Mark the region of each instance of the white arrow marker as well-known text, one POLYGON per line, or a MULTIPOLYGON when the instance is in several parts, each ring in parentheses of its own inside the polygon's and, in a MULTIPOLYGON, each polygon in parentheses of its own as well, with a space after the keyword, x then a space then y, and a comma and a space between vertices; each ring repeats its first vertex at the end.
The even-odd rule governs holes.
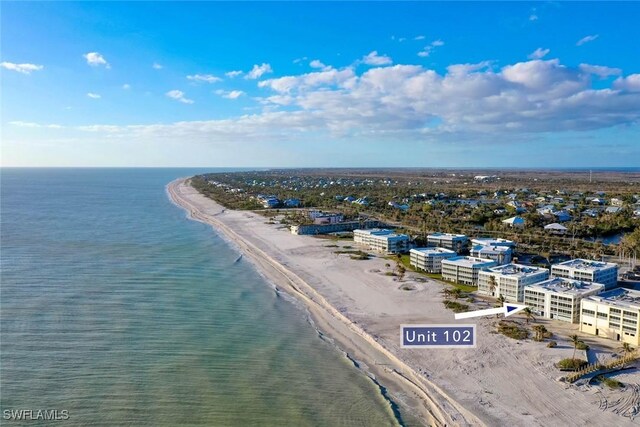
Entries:
POLYGON ((502 307, 495 308, 491 309, 478 310, 469 312, 457 313, 455 315, 456 320, 490 315, 499 314, 504 314, 505 318, 509 316, 524 310, 527 306, 523 305, 508 303, 504 302, 502 307))

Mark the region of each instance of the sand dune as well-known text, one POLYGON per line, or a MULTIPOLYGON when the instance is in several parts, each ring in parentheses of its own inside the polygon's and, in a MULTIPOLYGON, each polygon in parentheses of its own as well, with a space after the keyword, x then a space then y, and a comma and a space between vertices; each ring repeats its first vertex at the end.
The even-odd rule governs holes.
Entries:
POLYGON ((184 178, 169 183, 167 190, 172 200, 187 211, 193 219, 210 224, 241 250, 270 281, 305 304, 318 329, 333 340, 370 375, 387 388, 392 399, 407 411, 424 420, 425 425, 503 425, 560 426, 583 425, 637 425, 627 418, 599 409, 595 391, 583 390, 555 381, 561 375, 552 364, 560 359, 571 356, 573 349, 557 338, 560 348, 548 349, 544 344, 530 341, 519 342, 494 333, 495 318, 478 319, 477 347, 473 349, 400 349, 400 324, 437 323, 455 323, 452 312, 443 307, 440 283, 429 280, 422 282, 410 275, 402 284, 383 274, 387 260, 381 258, 359 261, 334 253, 335 249, 326 247, 329 242, 308 236, 295 236, 276 225, 266 224, 265 218, 252 212, 227 210, 196 192, 184 178), (416 289, 409 291, 400 288, 407 283, 416 289))

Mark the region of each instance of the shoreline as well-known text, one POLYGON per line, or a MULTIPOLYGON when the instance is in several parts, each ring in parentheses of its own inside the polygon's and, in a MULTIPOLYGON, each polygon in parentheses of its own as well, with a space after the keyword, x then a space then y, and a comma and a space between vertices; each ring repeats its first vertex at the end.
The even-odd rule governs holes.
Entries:
POLYGON ((266 278, 276 286, 276 291, 283 291, 304 305, 317 331, 321 334, 323 339, 329 338, 355 366, 371 379, 390 405, 390 409, 398 420, 398 415, 394 406, 401 406, 429 425, 443 426, 456 425, 483 426, 483 422, 412 368, 380 343, 357 323, 343 314, 300 276, 258 247, 245 239, 217 217, 227 211, 212 200, 206 198, 198 193, 187 184, 188 178, 180 178, 169 183, 166 187, 167 193, 172 202, 186 211, 189 218, 209 225, 221 233, 235 245, 266 278), (204 212, 183 193, 186 188, 209 202, 218 211, 212 212, 204 212), (388 394, 390 390, 392 394, 406 394, 406 401, 399 402, 388 394))

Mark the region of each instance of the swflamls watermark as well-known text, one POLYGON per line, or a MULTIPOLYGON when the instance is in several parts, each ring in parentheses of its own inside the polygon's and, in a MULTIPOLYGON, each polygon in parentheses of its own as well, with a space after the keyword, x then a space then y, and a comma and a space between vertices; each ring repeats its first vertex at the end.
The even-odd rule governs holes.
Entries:
POLYGON ((2 413, 3 420, 14 421, 63 421, 69 419, 69 410, 47 409, 5 409, 2 413))

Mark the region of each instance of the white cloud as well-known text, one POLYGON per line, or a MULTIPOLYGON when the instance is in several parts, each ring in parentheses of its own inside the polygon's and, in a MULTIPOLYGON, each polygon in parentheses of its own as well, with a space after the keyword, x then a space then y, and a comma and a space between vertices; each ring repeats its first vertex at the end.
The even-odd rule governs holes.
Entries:
POLYGON ((18 121, 10 121, 9 124, 14 126, 28 128, 40 128, 57 129, 61 129, 64 127, 63 126, 56 124, 39 124, 34 122, 18 121))
POLYGON ((226 76, 230 78, 233 78, 239 76, 243 74, 243 72, 239 70, 233 70, 235 71, 230 71, 225 73, 225 77, 226 76))
POLYGON ((293 60, 293 63, 296 64, 301 63, 299 62, 307 61, 308 57, 305 56, 301 58, 297 58, 293 60))
POLYGON ((579 46, 583 45, 586 43, 596 40, 596 39, 600 36, 596 34, 594 35, 590 35, 586 36, 581 39, 577 41, 576 45, 579 46))
POLYGON ((385 55, 379 55, 377 51, 373 51, 366 55, 362 59, 362 63, 373 66, 378 66, 389 65, 393 63, 392 59, 385 55))
POLYGON ((123 84, 122 87, 122 89, 127 90, 131 89, 131 85, 129 84, 123 84))
POLYGON ((353 69, 346 68, 341 70, 331 69, 294 76, 286 76, 274 79, 270 79, 259 82, 258 86, 270 88, 280 93, 288 93, 293 90, 297 91, 309 89, 321 86, 339 86, 346 87, 346 85, 355 75, 353 69))
POLYGON ((210 74, 196 74, 194 75, 189 75, 188 74, 187 79, 194 81, 200 81, 209 83, 213 83, 217 82, 222 81, 222 79, 218 77, 214 76, 210 74))
POLYGON ((626 77, 620 77, 614 81, 613 87, 618 90, 621 90, 631 92, 640 92, 640 74, 633 74, 626 77))
MULTIPOLYGON (((288 76, 261 81, 258 85, 268 93, 260 101, 263 112, 217 120, 193 121, 151 125, 112 126, 108 125, 91 125, 74 129, 106 134, 110 138, 158 140, 176 138, 215 143, 254 139, 262 141, 281 140, 298 141, 303 136, 367 139, 394 137, 407 140, 441 142, 461 139, 479 141, 519 141, 535 134, 588 131, 640 123, 640 74, 621 76, 607 87, 602 88, 602 81, 594 86, 591 72, 587 73, 582 67, 564 66, 558 59, 548 60, 538 59, 506 65, 500 68, 488 61, 472 64, 452 64, 443 73, 417 65, 399 65, 369 68, 357 75, 356 68, 335 69, 288 76)), ((173 91, 166 94, 177 100, 186 99, 183 92, 173 91)), ((220 91, 219 96, 229 95, 233 92, 220 91)))
POLYGON ((100 99, 101 97, 101 95, 94 93, 90 92, 86 94, 87 96, 88 97, 94 99, 100 99))
POLYGON ((420 35, 415 37, 414 36, 414 40, 418 41, 419 40, 424 40, 425 38, 425 36, 424 35, 420 35))
POLYGON ((327 66, 319 60, 315 59, 316 60, 312 60, 309 64, 311 68, 323 69, 326 70, 331 69, 331 67, 327 66))
POLYGON ((537 48, 537 49, 530 54, 528 56, 529 59, 540 59, 547 55, 550 51, 550 49, 537 48))
POLYGON ((579 69, 585 73, 599 76, 601 78, 606 78, 610 76, 620 75, 622 74, 622 70, 618 68, 614 68, 605 66, 592 65, 583 63, 579 65, 579 69))
POLYGON ((217 90, 215 93, 220 96, 224 98, 231 99, 236 99, 242 96, 246 93, 240 90, 230 90, 232 91, 217 90))
POLYGON ((433 52, 434 48, 443 46, 445 44, 442 40, 438 39, 439 40, 435 40, 428 45, 423 48, 417 55, 421 57, 428 57, 433 52))
POLYGON ((253 70, 249 71, 245 77, 247 79, 258 79, 264 75, 265 74, 272 73, 273 71, 269 63, 263 63, 260 65, 255 64, 252 69, 253 70))
POLYGON ((193 100, 186 98, 184 92, 183 92, 179 90, 172 90, 168 92, 165 95, 182 103, 189 104, 193 104, 194 102, 193 100))
POLYGON ((538 15, 534 14, 531 14, 529 17, 529 21, 537 21, 539 19, 538 15))
POLYGON ((155 61, 152 65, 152 68, 158 70, 165 68, 160 64, 156 62, 155 61))
POLYGON ((44 67, 41 65, 26 63, 16 64, 18 63, 5 62, 0 63, 0 67, 4 68, 8 70, 15 71, 24 74, 29 74, 34 71, 38 71, 43 69, 44 67))
POLYGON ((106 60, 100 53, 96 52, 90 52, 82 56, 86 59, 87 64, 94 67, 101 66, 101 65, 107 67, 105 68, 110 68, 110 65, 106 60))

